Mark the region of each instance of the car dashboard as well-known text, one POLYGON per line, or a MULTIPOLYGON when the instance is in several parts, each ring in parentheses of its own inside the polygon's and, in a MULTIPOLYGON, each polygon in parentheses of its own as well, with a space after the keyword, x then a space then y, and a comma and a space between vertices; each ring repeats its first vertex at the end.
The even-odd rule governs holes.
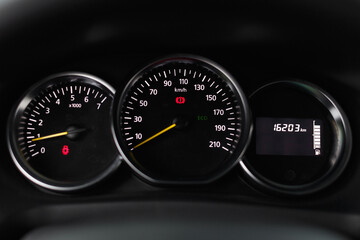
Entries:
POLYGON ((265 238, 296 239, 358 239, 360 212, 357 190, 360 185, 360 167, 357 160, 358 154, 360 91, 359 4, 355 1, 235 1, 127 2, 87 0, 75 1, 33 1, 0 2, 0 54, 1 72, 0 93, 2 130, 0 172, 0 235, 6 239, 126 239, 192 238, 203 239, 234 238, 255 239, 265 238), (37 125, 31 134, 18 130, 23 126, 32 128, 32 119, 37 125), (42 163, 36 162, 37 156, 45 156, 42 163), (19 141, 23 134, 28 142, 19 141))

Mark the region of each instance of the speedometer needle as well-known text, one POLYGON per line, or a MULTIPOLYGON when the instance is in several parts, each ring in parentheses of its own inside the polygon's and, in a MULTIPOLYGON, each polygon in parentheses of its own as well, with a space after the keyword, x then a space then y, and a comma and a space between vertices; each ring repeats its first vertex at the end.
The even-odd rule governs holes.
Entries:
POLYGON ((35 138, 31 140, 32 142, 42 140, 58 137, 63 136, 74 133, 85 131, 85 129, 75 129, 77 130, 67 131, 66 131, 58 133, 48 135, 41 137, 35 138))
POLYGON ((133 149, 135 149, 146 143, 162 134, 166 132, 175 127, 176 127, 176 124, 175 123, 157 133, 152 136, 148 138, 142 142, 133 147, 133 149))

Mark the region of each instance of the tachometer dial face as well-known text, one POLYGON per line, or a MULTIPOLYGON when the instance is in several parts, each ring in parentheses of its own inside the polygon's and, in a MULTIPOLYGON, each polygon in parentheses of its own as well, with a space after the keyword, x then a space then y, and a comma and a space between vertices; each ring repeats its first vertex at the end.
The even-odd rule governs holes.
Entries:
POLYGON ((35 86, 22 98, 18 106, 14 109, 9 121, 9 147, 16 165, 26 177, 36 184, 49 189, 63 191, 80 189, 91 185, 100 180, 114 170, 119 164, 119 159, 111 133, 110 122, 110 110, 113 99, 114 90, 103 81, 93 76, 75 73, 55 75, 35 86))
POLYGON ((243 93, 238 85, 229 74, 216 64, 204 59, 191 57, 176 57, 162 60, 150 65, 142 70, 133 77, 122 94, 117 104, 115 116, 115 129, 120 151, 126 160, 140 175, 153 182, 166 183, 179 183, 208 182, 220 176, 232 167, 238 161, 246 146, 250 133, 250 123, 248 107, 243 93))

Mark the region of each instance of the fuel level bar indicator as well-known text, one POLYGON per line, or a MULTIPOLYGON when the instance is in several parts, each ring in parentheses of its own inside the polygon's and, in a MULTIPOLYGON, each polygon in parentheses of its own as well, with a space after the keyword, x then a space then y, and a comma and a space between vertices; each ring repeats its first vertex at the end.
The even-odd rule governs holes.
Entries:
POLYGON ((321 125, 317 125, 314 119, 313 124, 313 148, 315 152, 315 155, 320 155, 321 153, 321 125))

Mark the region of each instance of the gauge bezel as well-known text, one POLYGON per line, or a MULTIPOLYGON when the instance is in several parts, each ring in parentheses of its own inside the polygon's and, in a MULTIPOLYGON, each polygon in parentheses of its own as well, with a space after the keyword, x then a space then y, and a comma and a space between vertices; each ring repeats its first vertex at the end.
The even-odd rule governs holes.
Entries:
POLYGON ((287 185, 278 183, 266 178, 256 171, 247 160, 247 156, 240 161, 241 168, 246 178, 259 187, 265 190, 277 193, 297 196, 310 194, 321 190, 332 184, 341 174, 344 170, 349 160, 352 146, 352 137, 350 125, 348 119, 339 104, 326 91, 315 85, 306 81, 300 80, 284 80, 270 83, 263 86, 258 89, 250 95, 250 100, 257 93, 265 88, 272 86, 275 84, 288 84, 307 94, 315 99, 326 108, 335 124, 332 128, 334 136, 337 139, 335 149, 331 151, 328 161, 331 162, 330 167, 323 176, 312 182, 300 185, 287 185))
POLYGON ((178 54, 161 58, 147 65, 138 71, 129 81, 121 93, 122 94, 116 93, 113 108, 113 116, 112 127, 114 139, 118 149, 123 159, 141 179, 153 184, 164 185, 179 185, 206 184, 215 181, 224 175, 239 163, 240 159, 244 156, 247 146, 249 145, 252 133, 252 124, 251 115, 246 96, 235 78, 220 65, 206 58, 188 54, 178 54), (244 129, 237 148, 241 149, 241 151, 235 151, 234 154, 238 153, 232 163, 228 164, 226 168, 202 179, 190 180, 173 180, 157 178, 145 173, 131 162, 127 156, 126 151, 122 148, 128 148, 121 134, 120 124, 119 122, 121 111, 121 107, 125 100, 127 93, 131 88, 143 75, 146 71, 153 68, 162 66, 169 62, 173 62, 175 61, 189 63, 195 63, 211 70, 227 81, 230 88, 234 92, 239 96, 240 104, 242 108, 242 116, 244 116, 244 129))
MULTIPOLYGON (((47 77, 41 81, 31 86, 19 99, 12 109, 9 116, 7 126, 7 145, 12 159, 19 171, 32 183, 46 189, 58 192, 71 192, 81 190, 89 187, 99 182, 108 176, 120 166, 121 162, 120 156, 116 157, 113 162, 99 175, 91 179, 74 183, 66 183, 50 179, 38 173, 27 164, 24 161, 20 152, 14 132, 15 126, 17 122, 28 105, 42 90, 58 84, 57 79, 65 77, 74 77, 74 79, 68 82, 76 82, 85 83, 105 90, 113 96, 115 95, 115 89, 107 82, 91 74, 79 72, 64 72, 62 73, 54 74, 47 77)), ((111 112, 109 112, 110 117, 111 119, 111 112)))

